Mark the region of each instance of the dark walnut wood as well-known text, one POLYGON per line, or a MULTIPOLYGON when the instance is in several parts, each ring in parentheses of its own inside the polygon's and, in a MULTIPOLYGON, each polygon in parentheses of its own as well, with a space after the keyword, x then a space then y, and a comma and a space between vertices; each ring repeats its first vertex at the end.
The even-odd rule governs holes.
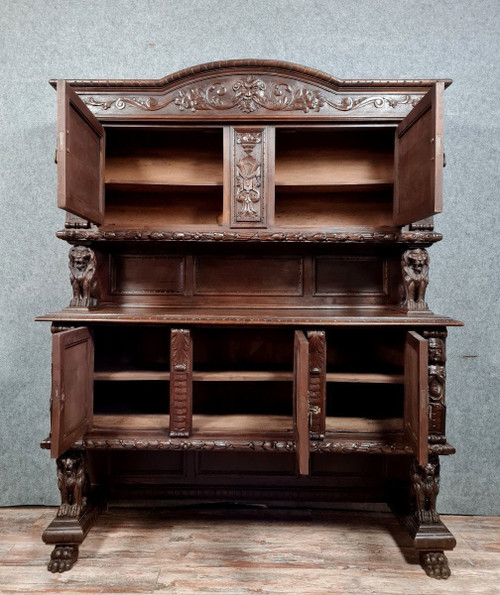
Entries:
POLYGON ((204 64, 155 80, 78 80, 53 82, 58 91, 58 205, 66 211, 65 228, 56 235, 70 244, 69 262, 72 299, 68 308, 37 318, 53 323, 51 435, 41 443, 57 461, 61 507, 42 539, 55 547, 48 568, 55 573, 69 570, 77 559, 79 547, 108 498, 283 504, 390 503, 406 528, 428 575, 444 579, 450 574, 443 551, 454 548, 455 540, 440 520, 436 508, 439 480, 439 457, 454 453, 445 431, 445 329, 462 323, 431 312, 424 296, 429 282, 429 248, 443 237, 434 230, 434 216, 442 207, 443 92, 449 80, 342 80, 313 69, 280 61, 241 60, 204 64))

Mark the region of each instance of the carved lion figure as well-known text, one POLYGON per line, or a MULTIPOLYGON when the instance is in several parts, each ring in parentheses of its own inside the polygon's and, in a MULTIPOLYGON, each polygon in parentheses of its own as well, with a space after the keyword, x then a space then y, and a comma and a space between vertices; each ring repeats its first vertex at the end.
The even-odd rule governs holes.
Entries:
POLYGON ((58 485, 61 495, 61 504, 58 511, 57 516, 72 517, 78 517, 87 505, 87 499, 89 483, 89 479, 85 469, 83 457, 81 453, 72 453, 61 456, 57 461, 57 467, 58 485))
POLYGON ((430 456, 428 464, 422 467, 415 463, 412 470, 412 487, 414 495, 414 502, 417 518, 422 523, 434 523, 439 522, 439 516, 436 510, 436 502, 439 491, 440 477, 439 469, 440 471, 439 458, 436 456, 430 456))
POLYGON ((429 255, 425 249, 418 248, 404 252, 402 260, 403 278, 405 294, 405 300, 403 305, 410 310, 424 310, 428 309, 425 299, 425 293, 429 280, 429 255))
POLYGON ((94 251, 85 246, 74 246, 70 249, 69 256, 70 280, 73 291, 73 298, 71 299, 70 306, 75 307, 89 307, 97 305, 97 290, 96 267, 96 261, 94 251))

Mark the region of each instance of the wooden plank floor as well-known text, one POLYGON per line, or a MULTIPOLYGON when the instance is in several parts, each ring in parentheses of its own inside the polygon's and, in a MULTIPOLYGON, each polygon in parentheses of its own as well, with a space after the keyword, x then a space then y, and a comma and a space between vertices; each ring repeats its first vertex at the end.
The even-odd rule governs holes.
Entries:
POLYGON ((135 509, 115 508, 100 517, 81 548, 79 561, 69 573, 53 575, 45 569, 52 548, 42 543, 40 535, 56 513, 54 508, 22 507, 0 509, 0 593, 167 593, 183 595, 204 594, 301 594, 312 595, 371 594, 500 594, 500 518, 447 516, 442 518, 457 538, 457 548, 448 554, 452 576, 446 582, 428 578, 422 570, 405 534, 391 514, 360 512, 220 508, 176 509, 135 509))

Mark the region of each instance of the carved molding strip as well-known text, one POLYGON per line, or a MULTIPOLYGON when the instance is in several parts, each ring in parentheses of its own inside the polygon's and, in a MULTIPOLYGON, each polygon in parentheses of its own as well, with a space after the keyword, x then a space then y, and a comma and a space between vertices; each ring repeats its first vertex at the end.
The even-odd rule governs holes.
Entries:
POLYGON ((227 440, 198 440, 194 439, 190 440, 177 439, 155 440, 146 440, 132 438, 128 439, 112 438, 103 439, 97 438, 91 438, 75 443, 80 447, 88 449, 109 449, 144 450, 168 450, 181 451, 194 450, 223 451, 227 450, 278 451, 295 452, 295 441, 279 441, 271 440, 267 441, 227 440))
POLYGON ((442 441, 445 441, 444 433, 445 429, 446 406, 445 402, 446 384, 446 338, 447 334, 446 330, 432 330, 423 332, 424 338, 428 339, 428 383, 429 405, 429 426, 430 432, 442 436, 442 441))
POLYGON ((428 245, 440 241, 443 237, 439 233, 428 231, 400 232, 309 232, 305 231, 289 232, 275 232, 270 230, 214 231, 189 231, 125 230, 110 231, 95 229, 65 229, 56 233, 58 238, 71 242, 106 241, 193 241, 216 242, 250 242, 254 241, 259 242, 265 241, 272 242, 348 243, 387 243, 420 244, 428 245))

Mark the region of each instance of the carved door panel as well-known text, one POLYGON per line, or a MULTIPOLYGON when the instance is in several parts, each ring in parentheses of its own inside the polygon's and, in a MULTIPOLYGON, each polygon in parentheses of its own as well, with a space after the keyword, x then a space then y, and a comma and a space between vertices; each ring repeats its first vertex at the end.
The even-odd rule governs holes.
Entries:
POLYGON ((59 80, 57 86, 58 115, 57 120, 57 153, 58 175, 58 206, 78 216, 100 225, 104 218, 104 185, 105 133, 102 126, 66 81, 59 80))
POLYGON ((395 146, 394 205, 393 220, 395 225, 404 225, 424 219, 442 211, 443 130, 443 101, 444 83, 436 83, 399 125, 396 131, 395 146))
POLYGON ((229 186, 230 190, 229 197, 230 226, 240 228, 267 227, 270 216, 273 212, 274 192, 272 171, 274 167, 274 155, 270 152, 274 151, 274 129, 270 127, 248 126, 243 127, 238 126, 229 128, 229 186))
POLYGON ((294 426, 296 446, 297 466, 300 475, 309 475, 309 416, 308 389, 309 363, 309 342, 302 331, 295 331, 294 348, 294 426))
POLYGON ((52 365, 51 427, 51 457, 58 457, 73 445, 75 441, 81 439, 87 430, 92 426, 93 404, 94 345, 92 335, 86 326, 53 334, 52 365))
POLYGON ((428 460, 428 438, 429 426, 428 403, 428 341, 415 332, 410 330, 406 336, 404 358, 405 371, 404 382, 404 427, 406 438, 410 444, 420 465, 426 465, 428 460))

